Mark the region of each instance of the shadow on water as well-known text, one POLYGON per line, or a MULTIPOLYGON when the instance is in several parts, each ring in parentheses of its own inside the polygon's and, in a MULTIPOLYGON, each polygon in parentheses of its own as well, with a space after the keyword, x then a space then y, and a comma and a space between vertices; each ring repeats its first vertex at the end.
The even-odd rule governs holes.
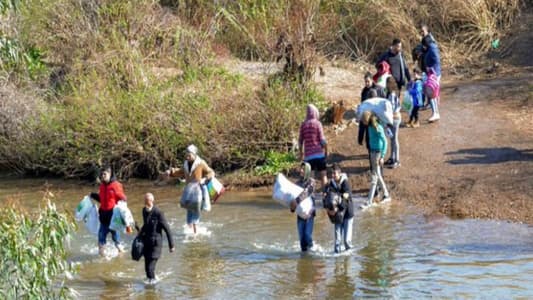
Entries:
POLYGON ((464 149, 445 153, 449 156, 462 156, 461 158, 453 159, 447 161, 448 163, 457 165, 464 164, 492 164, 503 163, 513 161, 533 161, 533 149, 527 149, 521 150, 509 147, 502 147, 498 148, 478 148, 464 149))

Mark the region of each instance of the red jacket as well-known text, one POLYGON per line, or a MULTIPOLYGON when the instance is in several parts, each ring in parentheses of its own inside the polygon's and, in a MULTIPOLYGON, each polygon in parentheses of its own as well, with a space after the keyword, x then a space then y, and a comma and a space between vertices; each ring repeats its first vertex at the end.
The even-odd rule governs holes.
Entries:
POLYGON ((127 200, 126 195, 124 194, 122 185, 117 181, 112 181, 108 184, 102 183, 99 188, 100 208, 101 211, 108 211, 112 210, 119 200, 127 200))

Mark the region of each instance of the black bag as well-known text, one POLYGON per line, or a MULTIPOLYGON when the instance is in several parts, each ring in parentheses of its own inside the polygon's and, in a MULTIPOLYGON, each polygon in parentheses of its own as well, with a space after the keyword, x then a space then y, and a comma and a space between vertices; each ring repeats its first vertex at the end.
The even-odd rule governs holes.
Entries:
POLYGON ((345 210, 339 205, 341 201, 342 201, 340 197, 336 192, 332 191, 328 191, 324 200, 324 207, 327 209, 332 210, 336 207, 338 209, 335 215, 333 216, 332 216, 328 214, 329 219, 332 224, 340 224, 343 222, 344 218, 345 210))
POLYGON ((142 239, 140 235, 138 235, 133 241, 131 249, 131 256, 133 260, 138 261, 140 260, 143 255, 144 249, 144 244, 142 239))

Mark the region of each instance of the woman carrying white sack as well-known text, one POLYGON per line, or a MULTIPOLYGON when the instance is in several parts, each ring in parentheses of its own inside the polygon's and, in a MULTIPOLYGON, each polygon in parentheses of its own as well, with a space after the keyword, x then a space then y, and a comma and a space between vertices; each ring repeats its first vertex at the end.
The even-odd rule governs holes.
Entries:
POLYGON ((214 171, 210 168, 204 160, 199 157, 197 147, 193 145, 189 145, 186 149, 185 159, 183 168, 171 168, 165 172, 166 176, 185 178, 186 184, 179 205, 187 210, 186 222, 188 226, 193 229, 193 233, 197 233, 196 226, 200 219, 200 213, 202 206, 202 201, 210 201, 206 189, 202 187, 208 180, 212 179, 215 175, 214 171))
POLYGON ((303 192, 290 203, 290 210, 294 213, 299 203, 310 196, 312 203, 313 207, 311 212, 307 220, 297 215, 297 228, 299 236, 301 251, 304 252, 308 250, 312 250, 313 246, 314 246, 312 236, 314 223, 315 211, 315 202, 312 196, 316 185, 315 180, 311 176, 311 165, 306 162, 302 162, 300 168, 300 174, 301 178, 299 180, 296 184, 304 189, 303 192))

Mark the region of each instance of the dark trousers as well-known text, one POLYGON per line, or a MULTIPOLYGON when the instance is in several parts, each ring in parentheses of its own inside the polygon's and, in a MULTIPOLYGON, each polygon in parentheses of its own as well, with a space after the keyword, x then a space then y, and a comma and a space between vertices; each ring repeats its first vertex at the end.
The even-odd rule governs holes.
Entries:
POLYGON ((415 105, 414 105, 411 112, 410 117, 410 121, 418 122, 419 116, 418 117, 419 107, 415 105))
POLYGON ((158 259, 145 256, 145 269, 146 275, 148 279, 155 279, 155 270, 156 264, 158 259))

